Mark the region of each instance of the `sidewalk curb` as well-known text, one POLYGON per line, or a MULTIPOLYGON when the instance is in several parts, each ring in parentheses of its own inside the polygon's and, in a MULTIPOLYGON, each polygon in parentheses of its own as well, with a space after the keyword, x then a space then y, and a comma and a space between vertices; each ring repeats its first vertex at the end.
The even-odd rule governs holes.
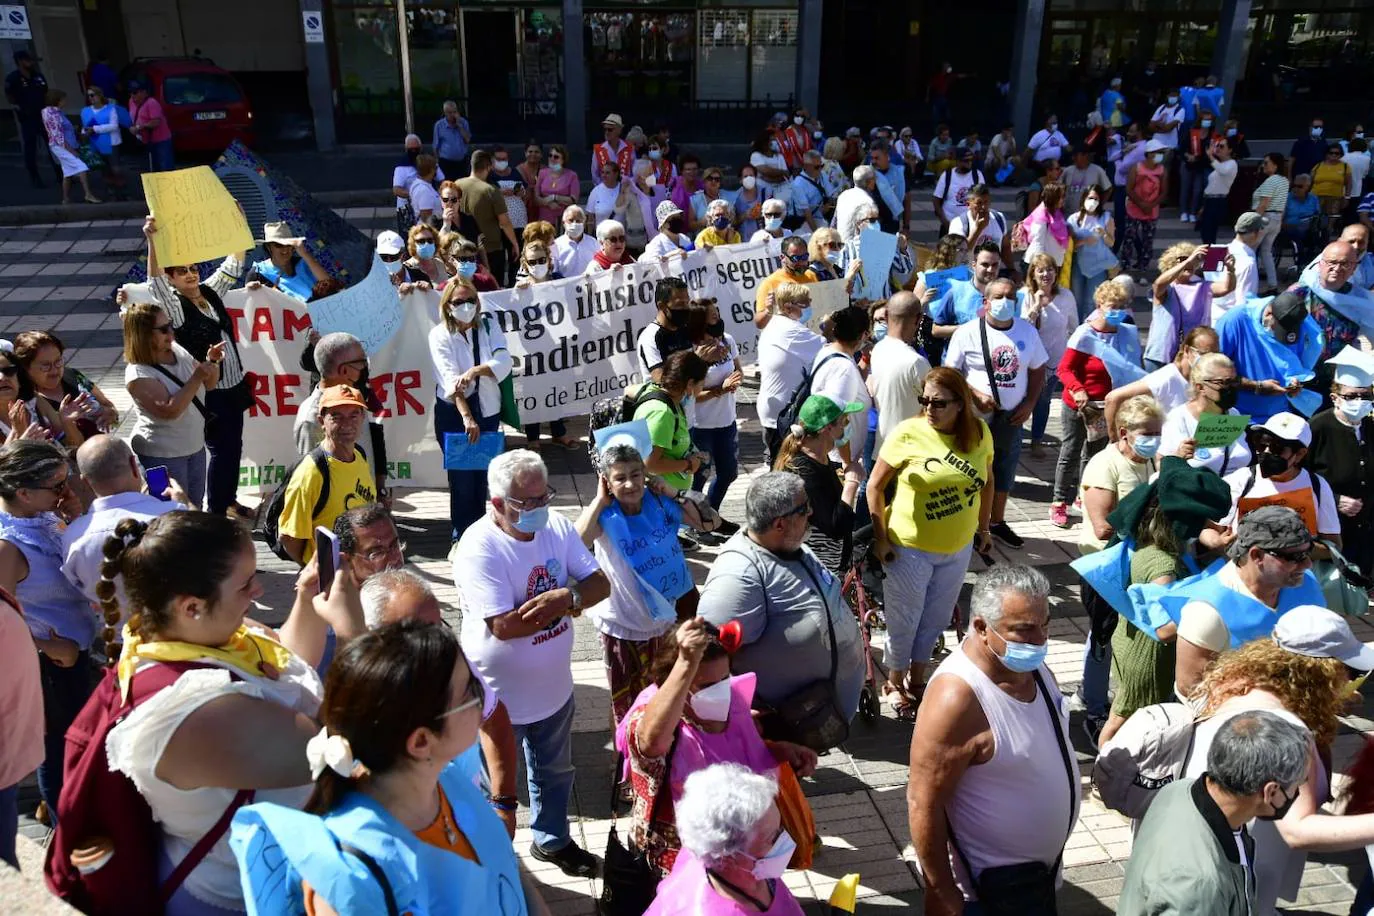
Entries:
MULTIPOLYGON (((65 224, 95 220, 140 219, 148 213, 146 202, 140 199, 122 202, 103 202, 99 204, 81 204, 0 207, 0 226, 21 227, 37 224, 65 224)), ((332 208, 362 206, 386 207, 394 204, 394 198, 378 188, 318 192, 311 195, 319 202, 332 208)))

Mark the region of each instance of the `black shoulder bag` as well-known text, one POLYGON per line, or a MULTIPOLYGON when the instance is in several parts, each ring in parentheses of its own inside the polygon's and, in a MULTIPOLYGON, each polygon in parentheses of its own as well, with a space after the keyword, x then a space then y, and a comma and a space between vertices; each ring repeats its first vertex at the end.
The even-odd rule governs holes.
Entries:
MULTIPOLYGON (((959 845, 946 814, 947 831, 950 843, 975 889, 983 912, 989 916, 1018 916, 1025 913, 1056 913, 1056 879, 1062 858, 1062 849, 1050 867, 1040 860, 988 868, 975 877, 973 868, 959 845)), ((1038 692, 1043 699, 1069 781, 1069 829, 1065 843, 1071 835, 1075 824, 1074 801, 1079 791, 1078 772, 1068 748, 1047 688, 1039 671, 1034 671, 1038 692)))
MULTIPOLYGON (((205 427, 205 435, 209 438, 212 425, 217 417, 213 412, 209 411, 198 396, 193 396, 192 401, 193 405, 202 416, 205 427)), ((154 369, 183 388, 187 386, 188 382, 184 382, 173 373, 160 364, 151 364, 154 369)))
MULTIPOLYGON (((620 841, 617 828, 613 821, 608 837, 602 868, 602 891, 597 903, 597 910, 600 916, 641 916, 653 903, 661 878, 656 867, 650 863, 646 851, 632 852, 620 841)), ((648 825, 652 825, 665 796, 669 791, 672 760, 682 725, 678 724, 665 760, 665 767, 656 795, 647 812, 648 825)), ((611 813, 615 817, 618 780, 623 757, 618 753, 612 776, 611 813)))
POLYGON ((989 422, 990 428, 993 421, 1001 419, 1006 412, 1002 408, 998 387, 993 369, 989 343, 986 318, 979 318, 982 353, 985 363, 985 367, 995 408, 989 422))

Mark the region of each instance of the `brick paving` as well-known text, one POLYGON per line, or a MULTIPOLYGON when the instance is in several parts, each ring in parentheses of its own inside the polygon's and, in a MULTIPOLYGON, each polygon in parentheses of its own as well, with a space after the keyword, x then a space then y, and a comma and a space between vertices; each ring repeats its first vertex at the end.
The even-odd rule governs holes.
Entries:
MULTIPOLYGON (((871 725, 856 719, 849 742, 824 756, 814 777, 805 782, 824 846, 810 872, 789 872, 784 879, 812 914, 826 913, 823 903, 839 878, 852 871, 861 874, 860 913, 913 909, 923 898, 908 834, 905 795, 911 726, 894 720, 885 706, 882 719, 871 725)), ((123 410, 129 403, 122 382, 121 329, 108 297, 141 248, 140 219, 26 226, 0 233, 0 337, 28 329, 53 329, 67 344, 70 364, 87 372, 123 410)), ((997 562, 1024 562, 1042 568, 1053 582, 1050 666, 1067 693, 1078 685, 1087 624, 1068 562, 1077 556, 1077 525, 1066 531, 1050 525, 1047 515, 1055 458, 1052 450, 1037 458, 1024 449, 1007 519, 1027 543, 1017 552, 997 546, 997 562)), ((578 776, 573 802, 574 836, 581 845, 601 854, 608 834, 611 772, 609 697, 594 628, 584 622, 576 628, 574 756, 578 776)), ((1074 717, 1074 738, 1084 779, 1082 815, 1064 853, 1065 883, 1059 895, 1063 915, 1113 913, 1131 843, 1129 822, 1104 807, 1090 795, 1091 754, 1074 717)), ((435 587, 451 624, 462 618, 447 557, 447 500, 442 491, 412 491, 397 498, 397 517, 413 564, 435 587)), ((1361 853, 1311 855, 1294 912, 1346 913, 1365 866, 1361 853)), ((516 849, 541 885, 553 912, 562 916, 591 916, 599 882, 569 877, 526 856, 529 838, 523 781, 516 849)), ((556 508, 573 518, 595 491, 595 481, 585 451, 545 446, 551 484, 560 494, 556 508)), ((760 473, 764 456, 749 389, 744 389, 740 413, 742 474, 725 501, 724 513, 738 522, 750 473, 760 473)), ((293 568, 259 547, 259 567, 265 590, 258 613, 267 622, 278 623, 290 606, 293 568)), ((371 236, 393 223, 393 212, 385 206, 346 209, 343 215, 371 236)), ((1372 721, 1350 716, 1335 748, 1338 768, 1348 760, 1372 721)), ((1157 250, 1194 236, 1170 214, 1160 221, 1157 250)), ((927 204, 916 204, 911 237, 927 243, 937 230, 927 204)), ((715 551, 707 547, 690 556, 694 577, 703 582, 715 551)), ((997 190, 994 205, 1009 214, 1015 210, 1013 191, 997 190)), ((26 818, 20 833, 41 844, 46 829, 26 818)), ((21 811, 30 813, 37 799, 32 780, 21 795, 21 811)), ((26 871, 35 868, 39 849, 28 843, 24 851, 26 871)), ((1354 621, 1357 636, 1374 641, 1374 626, 1354 621)), ((1137 320, 1148 322, 1148 305, 1137 299, 1137 320)), ((585 420, 570 424, 574 435, 585 434, 585 420)))

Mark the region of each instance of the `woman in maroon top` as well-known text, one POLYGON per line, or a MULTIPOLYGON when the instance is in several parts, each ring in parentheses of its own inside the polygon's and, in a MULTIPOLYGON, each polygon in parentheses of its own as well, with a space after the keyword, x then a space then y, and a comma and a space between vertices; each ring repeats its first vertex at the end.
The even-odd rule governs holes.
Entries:
POLYGON ((1061 528, 1068 527, 1067 504, 1073 499, 1087 461, 1108 443, 1104 409, 1105 398, 1114 386, 1107 367, 1099 355, 1110 348, 1128 362, 1140 367, 1141 351, 1138 328, 1126 320, 1130 314, 1131 295, 1121 283, 1109 282, 1100 285, 1094 293, 1095 311, 1071 334, 1056 373, 1063 386, 1062 436, 1050 514, 1051 522, 1061 528))

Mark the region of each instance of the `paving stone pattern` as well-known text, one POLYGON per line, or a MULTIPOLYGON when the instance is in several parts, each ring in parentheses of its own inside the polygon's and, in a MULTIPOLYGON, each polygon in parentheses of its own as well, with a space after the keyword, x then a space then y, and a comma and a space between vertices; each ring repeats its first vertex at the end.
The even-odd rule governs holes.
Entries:
MULTIPOLYGON (((823 904, 839 878, 852 871, 861 874, 860 913, 912 910, 923 896, 909 837, 905 798, 911 725, 897 722, 887 708, 874 726, 856 720, 850 741, 824 756, 815 776, 805 783, 824 845, 810 872, 786 874, 785 881, 812 914, 826 914, 823 904)), ((123 386, 122 333, 109 296, 141 249, 140 219, 4 229, 0 236, 0 337, 28 329, 52 329, 66 342, 70 363, 90 375, 122 409, 129 405, 123 386)), ((1063 531, 1047 521, 1055 450, 1034 458, 1025 448, 1007 517, 1026 542, 1022 550, 997 549, 997 562, 1027 562, 1043 569, 1053 582, 1050 666, 1067 693, 1079 683, 1087 623, 1068 562, 1077 556, 1077 526, 1063 531)), ((612 758, 608 693, 595 630, 586 621, 578 625, 573 659, 576 688, 574 838, 600 855, 607 840, 612 758)), ((1093 799, 1088 782, 1092 758, 1074 717, 1074 737, 1084 778, 1082 815, 1064 853, 1065 882, 1059 896, 1063 916, 1113 913, 1132 842, 1128 822, 1093 799)), ((418 490, 399 497, 396 514, 414 566, 433 584, 452 625, 461 617, 448 554, 446 493, 418 490)), ((1359 854, 1311 855, 1295 912, 1346 913, 1365 866, 1359 854)), ((562 916, 591 916, 599 882, 567 876, 527 856, 530 839, 523 776, 516 848, 542 887, 553 912, 562 916)), ((596 483, 584 451, 545 446, 551 485, 559 492, 556 508, 572 518, 595 495, 596 483)), ((724 507, 725 516, 742 521, 744 493, 750 474, 760 472, 764 456, 750 387, 740 396, 742 478, 733 486, 724 507)), ((278 622, 290 607, 293 569, 259 546, 259 568, 266 591, 257 613, 267 622, 278 622)), ((370 236, 392 225, 393 210, 384 207, 346 209, 342 215, 370 236)), ((1347 762, 1373 722, 1352 716, 1336 744, 1337 763, 1347 762)), ((913 208, 912 239, 931 243, 937 229, 923 190, 913 208)), ((1196 236, 1167 210, 1156 239, 1157 250, 1196 236)), ((690 557, 695 578, 703 582, 714 552, 704 548, 690 557)), ((1014 191, 998 189, 993 203, 1012 219, 1014 191)), ((31 781, 21 797, 21 810, 31 814, 37 792, 31 781)), ((45 828, 27 819, 21 832, 42 843, 45 828)), ((1139 297, 1135 314, 1142 325, 1148 321, 1148 303, 1139 297)), ((1354 628, 1361 639, 1374 639, 1374 628, 1357 621, 1354 628)), ((574 435, 587 432, 584 420, 571 424, 574 435)), ((1007 830, 1015 830, 1015 811, 1007 811, 1007 830)))

